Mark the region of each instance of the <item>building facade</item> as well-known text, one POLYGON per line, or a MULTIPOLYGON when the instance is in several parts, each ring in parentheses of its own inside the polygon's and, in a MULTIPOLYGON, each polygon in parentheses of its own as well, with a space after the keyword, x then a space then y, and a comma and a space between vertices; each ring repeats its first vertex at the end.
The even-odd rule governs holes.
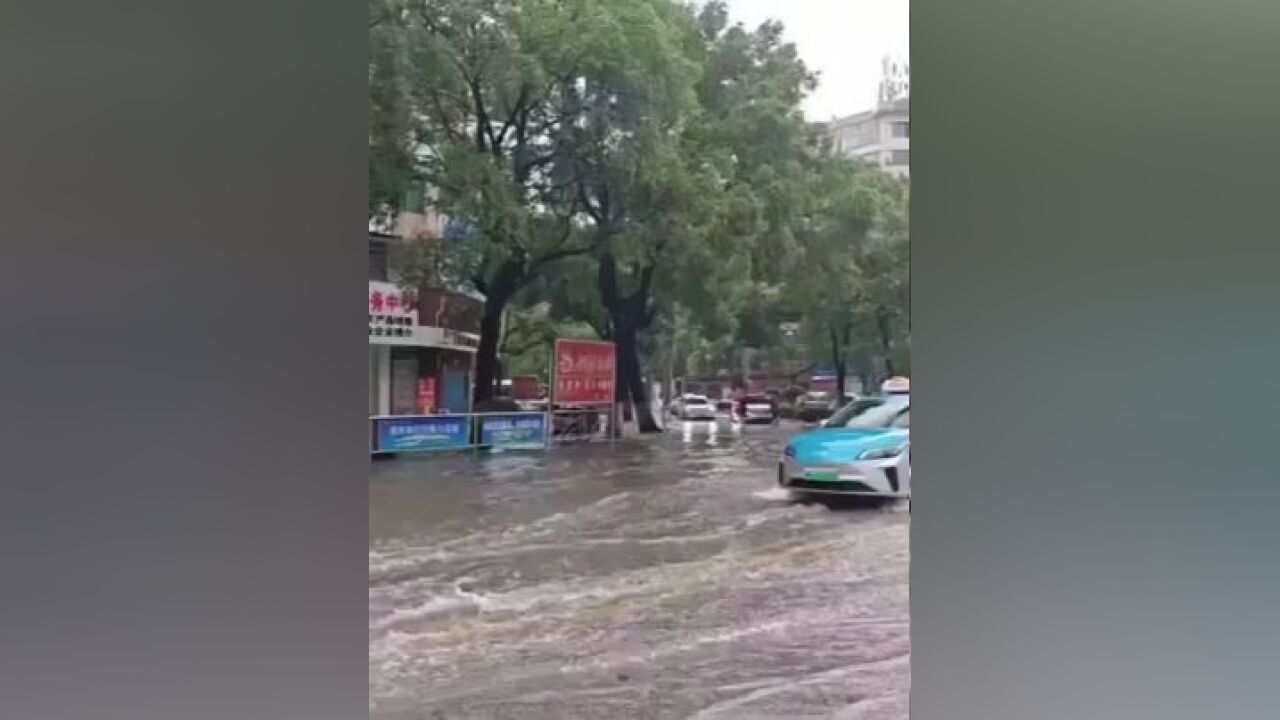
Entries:
POLYGON ((369 416, 396 416, 470 412, 472 392, 473 360, 478 345, 482 301, 466 294, 445 288, 400 288, 390 278, 389 260, 394 242, 431 242, 426 238, 405 239, 396 235, 370 232, 369 237, 369 416))
POLYGON ((837 150, 849 156, 865 159, 876 164, 887 172, 902 179, 909 178, 910 123, 909 118, 909 98, 902 98, 870 111, 832 120, 825 126, 837 150))

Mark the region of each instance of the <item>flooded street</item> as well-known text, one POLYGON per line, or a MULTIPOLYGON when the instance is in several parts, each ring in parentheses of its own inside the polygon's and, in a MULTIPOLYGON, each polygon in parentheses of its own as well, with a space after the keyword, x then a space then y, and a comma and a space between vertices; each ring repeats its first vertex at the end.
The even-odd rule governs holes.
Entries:
POLYGON ((544 453, 407 458, 373 463, 370 484, 370 716, 390 720, 638 718, 856 718, 904 720, 908 716, 909 666, 908 575, 909 516, 905 505, 798 504, 776 489, 776 462, 784 440, 800 427, 785 424, 708 437, 705 431, 657 438, 559 447, 544 453))

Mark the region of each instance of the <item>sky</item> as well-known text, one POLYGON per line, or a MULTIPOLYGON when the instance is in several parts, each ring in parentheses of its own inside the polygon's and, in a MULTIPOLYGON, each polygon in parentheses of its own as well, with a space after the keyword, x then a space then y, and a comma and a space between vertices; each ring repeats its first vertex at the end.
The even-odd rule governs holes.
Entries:
POLYGON ((810 120, 823 120, 871 109, 875 104, 883 56, 888 55, 901 60, 909 60, 909 0, 727 0, 731 19, 753 27, 770 17, 783 22, 787 40, 795 43, 806 65, 819 73, 819 86, 806 101, 805 112, 810 120))

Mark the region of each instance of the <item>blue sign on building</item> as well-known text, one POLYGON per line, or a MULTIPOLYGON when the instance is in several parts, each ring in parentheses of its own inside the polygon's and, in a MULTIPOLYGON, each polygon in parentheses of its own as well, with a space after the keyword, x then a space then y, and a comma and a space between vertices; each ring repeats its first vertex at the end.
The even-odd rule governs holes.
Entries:
POLYGON ((468 417, 464 415, 425 416, 382 418, 377 419, 377 452, 404 452, 465 449, 471 445, 468 417))
POLYGON ((541 413, 520 413, 518 414, 503 414, 483 415, 479 417, 480 427, 481 445, 499 448, 526 449, 539 449, 546 446, 547 438, 546 416, 541 413))

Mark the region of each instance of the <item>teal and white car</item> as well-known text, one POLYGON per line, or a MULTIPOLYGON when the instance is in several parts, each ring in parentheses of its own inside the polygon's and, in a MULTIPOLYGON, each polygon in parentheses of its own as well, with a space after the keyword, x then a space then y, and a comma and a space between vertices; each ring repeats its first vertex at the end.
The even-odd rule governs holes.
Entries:
POLYGON ((911 493, 909 414, 909 394, 898 394, 856 400, 840 409, 819 428, 796 435, 786 445, 778 467, 778 482, 783 487, 804 493, 848 495, 890 498, 909 498, 911 493))

